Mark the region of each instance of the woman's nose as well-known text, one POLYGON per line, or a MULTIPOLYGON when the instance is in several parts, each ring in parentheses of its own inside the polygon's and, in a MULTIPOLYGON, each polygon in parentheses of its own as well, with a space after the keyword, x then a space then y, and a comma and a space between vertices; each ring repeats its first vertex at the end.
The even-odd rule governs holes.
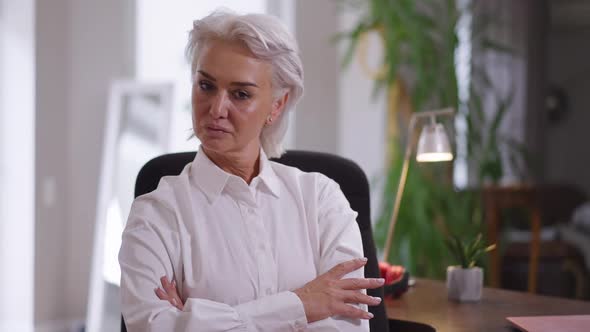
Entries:
POLYGON ((227 92, 223 91, 219 92, 214 98, 215 98, 212 104, 211 103, 210 113, 213 118, 222 118, 227 117, 228 104, 228 97, 227 92))

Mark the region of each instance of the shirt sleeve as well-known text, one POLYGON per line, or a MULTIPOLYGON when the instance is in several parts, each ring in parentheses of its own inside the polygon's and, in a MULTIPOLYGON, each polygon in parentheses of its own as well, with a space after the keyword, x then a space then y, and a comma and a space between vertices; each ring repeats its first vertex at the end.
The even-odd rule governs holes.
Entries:
POLYGON ((119 261, 121 268, 121 289, 122 311, 128 331, 284 331, 302 331, 308 326, 303 305, 297 295, 291 292, 283 292, 235 306, 203 299, 192 298, 186 299, 183 311, 178 310, 167 301, 159 299, 155 293, 155 289, 160 286, 160 278, 165 275, 171 280, 175 279, 180 289, 182 288, 181 278, 174 278, 182 273, 178 233, 155 228, 142 218, 133 216, 133 210, 123 235, 122 245, 119 254, 119 261))
MULTIPOLYGON (((348 201, 337 183, 323 175, 319 184, 318 196, 319 194, 318 216, 320 243, 320 251, 319 274, 325 273, 338 264, 352 259, 364 257, 361 234, 356 219, 358 214, 352 210, 348 201)), ((368 320, 343 318, 338 316, 310 324, 310 330, 333 331, 369 331, 369 325, 368 320)), ((364 268, 348 273, 344 278, 364 278, 364 268)), ((364 311, 368 310, 367 304, 355 305, 364 311)))

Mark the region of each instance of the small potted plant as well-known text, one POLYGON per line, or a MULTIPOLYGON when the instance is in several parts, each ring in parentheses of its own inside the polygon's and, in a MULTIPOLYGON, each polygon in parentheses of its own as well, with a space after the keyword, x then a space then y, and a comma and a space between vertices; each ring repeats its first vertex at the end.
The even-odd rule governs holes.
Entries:
POLYGON ((483 269, 475 265, 479 258, 484 254, 495 249, 496 245, 494 244, 487 246, 482 242, 482 236, 480 232, 474 240, 469 243, 463 243, 457 236, 453 236, 446 242, 451 252, 460 263, 460 265, 448 267, 446 280, 449 299, 462 302, 467 301, 480 301, 483 284, 483 269))

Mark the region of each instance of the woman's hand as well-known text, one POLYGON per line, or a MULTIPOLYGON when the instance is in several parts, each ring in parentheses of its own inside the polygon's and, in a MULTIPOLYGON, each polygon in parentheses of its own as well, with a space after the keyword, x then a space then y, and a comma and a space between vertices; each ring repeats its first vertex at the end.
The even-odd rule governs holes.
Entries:
POLYGON ((340 279, 345 275, 362 267, 366 264, 367 260, 366 258, 350 260, 339 264, 326 273, 321 275, 304 286, 294 291, 299 297, 303 303, 307 319, 309 323, 325 319, 332 316, 339 315, 351 318, 369 319, 374 316, 370 313, 348 304, 358 304, 377 305, 381 302, 381 298, 368 296, 360 292, 360 290, 378 288, 384 284, 384 279, 357 278, 349 279, 340 279))
POLYGON ((160 279, 161 281, 163 290, 159 287, 154 290, 156 294, 160 300, 165 300, 171 303, 173 306, 182 311, 184 306, 184 305, 178 293, 175 280, 170 283, 165 275, 160 279))

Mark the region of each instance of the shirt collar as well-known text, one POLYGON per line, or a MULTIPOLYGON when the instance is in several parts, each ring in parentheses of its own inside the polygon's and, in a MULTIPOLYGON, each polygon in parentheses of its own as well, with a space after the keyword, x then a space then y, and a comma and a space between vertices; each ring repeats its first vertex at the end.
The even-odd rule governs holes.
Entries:
MULTIPOLYGON (((238 177, 223 170, 210 160, 200 147, 191 166, 191 179, 205 194, 212 204, 228 185, 232 177, 238 177)), ((254 180, 259 178, 275 197, 279 197, 280 191, 280 186, 278 178, 273 169, 272 164, 262 149, 260 149, 260 170, 258 175, 254 180)))
POLYGON ((273 168, 272 163, 267 157, 263 149, 260 149, 260 171, 258 176, 271 192, 274 196, 278 198, 280 194, 280 185, 279 180, 273 168))

